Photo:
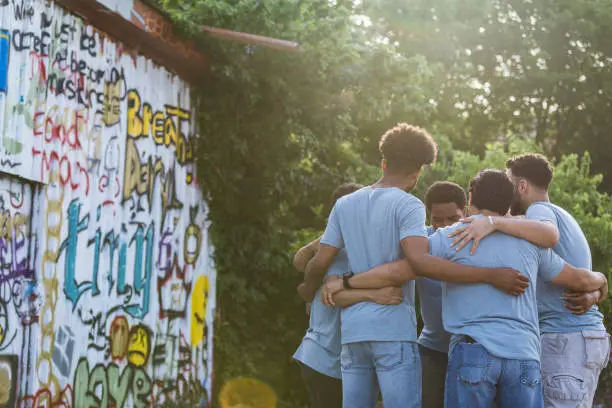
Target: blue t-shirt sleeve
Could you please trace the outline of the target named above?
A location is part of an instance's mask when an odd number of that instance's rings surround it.
[[[338,248],[344,248],[344,243],[341,231],[338,213],[337,202],[334,206],[328,219],[328,222],[324,233],[320,243]]]
[[[538,248],[540,252],[538,274],[543,280],[549,282],[556,278],[560,274],[563,269],[565,265],[565,261],[559,256],[551,249]]]
[[[444,229],[438,229],[436,232],[429,236],[429,254],[440,258],[449,259],[450,257],[449,252],[450,248],[446,230]]]
[[[549,222],[558,227],[557,219],[553,210],[546,205],[537,203],[530,206],[525,214],[526,218],[540,221]]]
[[[417,199],[406,194],[406,198],[402,200],[398,208],[398,212],[400,235],[400,241],[408,237],[426,237],[428,236],[425,224],[426,218],[425,206]]]

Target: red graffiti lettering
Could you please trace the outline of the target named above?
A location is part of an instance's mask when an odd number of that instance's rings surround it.
[[[70,385],[66,385],[59,395],[54,397],[50,391],[45,388],[41,389],[34,395],[23,396],[18,405],[20,407],[53,408],[71,408],[73,391]]]
[[[52,106],[46,113],[43,111],[37,111],[34,115],[34,119],[33,132],[34,136],[43,136],[46,143],[59,143],[60,146],[68,146],[72,149],[82,150],[82,146],[79,137],[84,127],[88,122],[84,110],[78,109],[71,112],[69,108],[64,108],[63,116],[60,112],[60,109],[56,106]]]
[[[41,180],[44,180],[44,176],[49,173],[53,164],[57,165],[59,168],[59,180],[62,186],[66,186],[69,185],[72,190],[76,190],[80,187],[84,188],[86,197],[89,193],[89,188],[90,184],[89,175],[86,169],[77,161],[73,161],[65,155],[60,156],[56,151],[52,151],[49,155],[44,151],[37,150],[36,148],[32,148],[33,157],[41,155]]]

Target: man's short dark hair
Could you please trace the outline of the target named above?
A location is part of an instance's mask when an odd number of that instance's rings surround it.
[[[333,193],[332,196],[332,205],[335,204],[338,199],[344,196],[352,193],[359,190],[364,187],[362,185],[355,183],[344,183],[336,188]]]
[[[480,172],[471,180],[469,188],[471,195],[471,205],[481,210],[488,210],[503,215],[507,213],[511,205],[514,191],[513,183],[505,171],[487,169]]]
[[[437,145],[429,133],[421,128],[404,123],[400,123],[386,132],[381,138],[379,144],[379,149],[387,164],[387,168],[391,173],[407,175],[418,171],[424,166],[434,164],[437,154]]]
[[[546,157],[540,154],[529,153],[515,156],[507,160],[506,167],[511,171],[513,176],[525,179],[537,187],[547,190],[552,180],[553,174],[553,169],[550,163]]]
[[[458,184],[447,181],[439,181],[430,186],[425,195],[425,203],[428,213],[431,209],[432,205],[437,204],[455,203],[459,209],[464,209],[467,201],[465,191]]]

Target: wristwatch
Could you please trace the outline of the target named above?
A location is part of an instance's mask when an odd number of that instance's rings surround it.
[[[345,272],[343,275],[343,285],[344,289],[352,289],[351,284],[350,286],[349,280],[353,275],[354,277],[354,273],[349,271],[350,272]]]

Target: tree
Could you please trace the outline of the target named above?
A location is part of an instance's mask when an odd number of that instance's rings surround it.
[[[382,41],[368,26],[359,24],[353,17],[359,12],[351,2],[312,0],[298,2],[242,0],[220,2],[215,0],[189,1],[164,0],[159,3],[187,36],[192,37],[209,56],[213,70],[195,90],[199,104],[200,136],[197,142],[197,178],[205,193],[210,210],[211,231],[217,275],[218,315],[215,328],[214,382],[216,390],[228,380],[240,376],[256,376],[275,388],[282,406],[301,406],[305,400],[298,369],[291,357],[307,328],[303,305],[298,299],[295,289],[301,278],[291,265],[289,244],[312,235],[313,227],[320,229],[329,210],[328,199],[336,185],[365,175],[369,170],[353,147],[359,140],[358,124],[373,121],[384,123],[390,118],[388,89],[396,89],[394,98],[404,103],[422,99],[422,87],[429,74],[423,59],[403,57]],[[297,41],[306,52],[296,55],[209,39],[199,33],[198,25],[206,25]]]
[[[612,128],[607,116],[611,106],[612,46],[606,39],[612,35],[612,1],[564,0],[473,0],[458,2],[448,0],[414,1],[387,0],[372,2],[365,1],[367,12],[380,26],[380,30],[400,45],[398,49],[405,55],[423,54],[430,64],[440,64],[443,68],[438,77],[440,92],[436,99],[436,114],[432,119],[443,132],[449,134],[457,147],[483,154],[485,143],[517,135],[533,138],[549,153],[558,158],[565,153],[592,152],[594,170],[604,174],[603,189],[612,190],[612,149],[602,149]]]

